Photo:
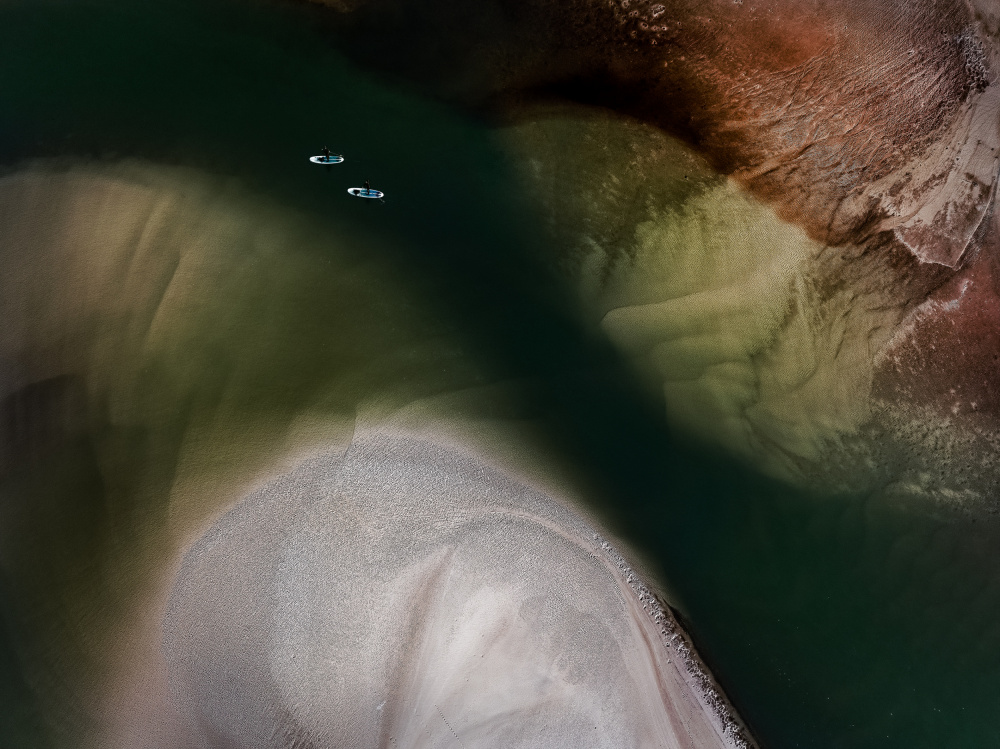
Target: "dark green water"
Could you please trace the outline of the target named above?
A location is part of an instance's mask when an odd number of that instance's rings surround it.
[[[315,9],[217,0],[163,2],[147,5],[106,2],[5,3],[0,9],[0,158],[11,169],[35,157],[107,161],[135,157],[232,176],[248,187],[325,222],[348,225],[389,240],[377,250],[454,324],[470,358],[496,381],[527,377],[539,384],[529,409],[550,424],[553,460],[577,465],[620,526],[661,565],[683,604],[693,635],[737,706],[766,747],[984,747],[1000,745],[1000,529],[986,521],[887,504],[877,497],[809,497],[762,478],[709,451],[681,445],[663,427],[661,404],[646,401],[608,345],[578,324],[565,289],[545,269],[546,247],[486,124],[373,78],[332,50]],[[103,505],[77,502],[78,494],[105,492],[89,468],[87,426],[50,471],[51,464],[2,480],[3,501],[42,483],[47,504],[30,517],[62,527],[36,536],[47,568],[12,582],[5,568],[0,584],[6,623],[0,630],[0,746],[44,746],[54,734],[44,726],[57,720],[35,696],[49,681],[20,653],[14,631],[35,626],[17,616],[24,595],[45,598],[55,579],[67,591],[86,574],[98,578]],[[367,178],[390,195],[384,206],[348,200],[344,189]],[[350,156],[336,173],[310,166],[304,158],[325,144]],[[59,618],[59,602],[31,609]],[[299,309],[294,320],[308,319],[313,310]],[[274,394],[275,411],[287,404]]]

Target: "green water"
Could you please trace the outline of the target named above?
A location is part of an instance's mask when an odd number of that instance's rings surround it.
[[[487,125],[369,74],[331,49],[317,10],[293,5],[167,0],[147,5],[106,2],[9,2],[0,7],[0,157],[10,169],[35,158],[111,162],[132,157],[219,174],[310,217],[372,239],[370,247],[446,325],[476,372],[429,378],[426,392],[490,381],[529,380],[538,383],[524,409],[547,423],[552,460],[575,465],[621,528],[665,570],[702,651],[764,747],[986,747],[1000,744],[996,715],[1000,706],[1000,530],[995,523],[922,507],[893,506],[876,497],[811,497],[754,475],[733,462],[666,433],[660,404],[647,400],[609,345],[579,323],[566,288],[547,272],[541,231]],[[130,531],[163,521],[154,494],[130,493],[130,486],[167,486],[184,428],[215,404],[195,398],[157,434],[116,434],[114,425],[82,420],[44,460],[8,472],[0,483],[0,497],[9,505],[29,496],[31,510],[20,513],[19,565],[4,568],[0,583],[6,623],[0,630],[0,746],[43,746],[67,735],[48,726],[64,720],[38,692],[62,688],[33,655],[20,651],[34,628],[56,633],[39,648],[67,648],[102,621],[53,624],[81,592],[101,589],[111,529]],[[276,419],[299,404],[298,392],[323,390],[331,360],[312,347],[337,325],[335,303],[319,303],[326,280],[304,294],[284,283],[273,339],[254,387],[256,419]],[[94,451],[109,440],[121,446],[121,485],[110,487],[95,469]],[[343,191],[367,178],[390,196],[383,206],[351,201]],[[304,159],[325,144],[349,157],[335,172],[315,167]],[[72,400],[73,383],[55,384],[27,401],[40,410],[52,399]],[[254,345],[252,320],[232,328],[233,346]],[[295,392],[279,386],[294,371]],[[389,374],[411,376],[398,362]]]

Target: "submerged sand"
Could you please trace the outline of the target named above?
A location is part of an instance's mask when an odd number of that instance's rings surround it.
[[[341,226],[331,230],[247,190],[200,173],[135,164],[55,167],[43,163],[0,180],[0,234],[4,235],[0,348],[3,404],[10,419],[8,480],[18,470],[0,524],[0,562],[12,581],[9,620],[38,623],[17,641],[22,668],[57,745],[170,749],[195,746],[426,745],[436,742],[608,746],[741,746],[746,737],[674,620],[592,520],[550,496],[576,496],[573,478],[533,444],[517,383],[495,382],[457,351],[454,331],[381,261],[373,238]],[[392,412],[409,433],[444,434],[500,464],[438,446],[434,437],[354,439],[355,423],[382,424]],[[531,477],[549,489],[532,490],[506,474]],[[67,519],[63,525],[39,521],[49,511]],[[263,487],[219,519],[254,487]]]

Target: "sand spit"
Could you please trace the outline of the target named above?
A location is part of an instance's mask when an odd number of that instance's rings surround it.
[[[573,510],[454,448],[404,435],[375,434],[357,438],[345,455],[313,458],[247,498],[193,545],[182,566],[163,625],[172,700],[199,733],[197,746],[265,747],[516,746],[631,747],[746,747],[754,745],[670,612],[660,604],[621,554]]]

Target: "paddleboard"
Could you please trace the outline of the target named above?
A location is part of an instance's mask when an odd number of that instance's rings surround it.
[[[348,189],[349,193],[354,196],[364,198],[380,198],[384,197],[384,193],[381,191],[373,189],[367,189],[360,187],[353,187]]]
[[[322,164],[336,164],[344,161],[344,156],[336,155],[331,154],[329,158],[321,155],[316,156],[312,156],[308,159],[313,163]]]

